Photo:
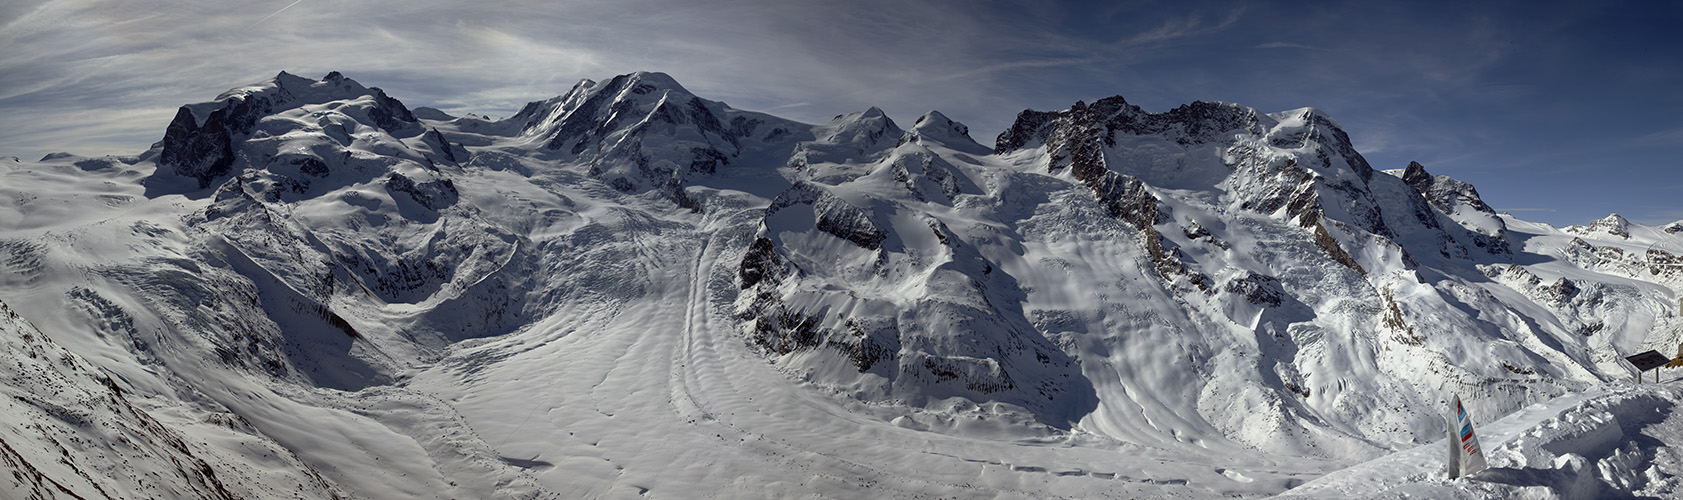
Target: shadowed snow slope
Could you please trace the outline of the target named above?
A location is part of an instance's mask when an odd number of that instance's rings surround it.
[[[285,74],[181,109],[160,142],[141,156],[0,161],[0,335],[12,367],[0,456],[15,472],[0,485],[40,497],[438,498],[745,497],[1201,497],[1438,492],[1448,495],[1670,495],[1678,482],[1669,389],[1630,389],[1625,355],[1678,343],[1683,234],[1618,218],[1559,229],[1492,212],[1470,185],[1411,166],[1375,171],[1332,119],[1312,107],[1269,114],[1235,104],[1197,102],[1157,114],[1112,97],[1058,111],[1024,111],[989,149],[963,125],[933,110],[905,129],[876,108],[808,125],[699,98],[662,73],[636,73],[579,85],[499,121],[419,109],[335,73],[318,81]],[[1442,442],[1444,402],[1458,394],[1475,417],[1493,421],[1490,473],[1445,483],[1423,452]]]

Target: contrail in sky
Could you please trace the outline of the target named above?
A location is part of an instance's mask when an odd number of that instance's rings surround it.
[[[290,4],[260,19],[242,30],[243,31],[247,30],[263,22],[300,3],[305,0],[296,0]]]

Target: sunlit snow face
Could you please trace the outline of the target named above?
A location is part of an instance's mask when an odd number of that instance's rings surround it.
[[[1571,485],[1591,469],[1619,492],[1670,494],[1667,478],[1648,474],[1659,446],[1643,439],[1609,454],[1596,440],[1639,427],[1674,396],[1601,387],[1625,372],[1601,353],[1676,341],[1676,276],[1649,271],[1683,245],[1675,232],[1615,217],[1563,230],[1493,213],[1468,184],[1424,169],[1376,172],[1352,148],[1339,123],[1312,108],[1265,114],[1238,104],[1196,103],[1158,114],[1111,99],[1023,117],[995,154],[934,111],[904,128],[877,107],[812,126],[699,98],[664,74],[635,73],[584,83],[498,122],[406,107],[332,74],[320,81],[284,74],[211,103],[188,105],[159,150],[175,154],[99,159],[65,156],[0,166],[0,296],[76,351],[18,360],[23,382],[74,376],[102,402],[118,389],[158,412],[190,444],[135,458],[143,470],[176,471],[176,452],[215,457],[199,466],[252,491],[342,488],[371,496],[633,493],[802,496],[973,495],[1143,496],[1186,491],[1214,496],[1275,494],[1348,464],[1379,458],[1308,489],[1457,492],[1460,484],[1429,483],[1440,468],[1446,392],[1464,396],[1469,416],[1515,414],[1480,430],[1494,468],[1550,470],[1517,479],[1526,487]],[[52,432],[94,432],[143,420],[134,409],[85,414],[27,389],[13,407]],[[126,474],[103,452],[0,428],[42,461]],[[203,175],[204,185],[162,189],[181,153],[227,152],[232,171]],[[101,365],[111,382],[71,369],[80,355]],[[293,482],[305,462],[326,477],[307,486]],[[239,110],[224,127],[198,114]],[[26,330],[0,321],[0,334]]]

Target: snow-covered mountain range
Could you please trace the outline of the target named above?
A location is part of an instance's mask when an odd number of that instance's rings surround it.
[[[827,498],[1481,495],[1676,495],[1683,431],[1668,415],[1683,393],[1664,385],[1633,389],[1627,355],[1683,342],[1683,221],[1655,228],[1611,217],[1557,229],[1494,212],[1472,186],[1413,164],[1391,171],[1369,166],[1334,120],[1312,107],[1269,114],[1236,104],[1198,102],[1153,114],[1114,96],[1059,111],[1026,111],[988,147],[961,124],[933,110],[904,127],[876,108],[809,125],[697,97],[660,72],[585,82],[501,120],[414,107],[334,72],[319,80],[284,74],[181,109],[154,147],[136,157],[85,158],[67,154],[0,162],[0,338],[5,348],[0,486],[32,498],[503,498],[823,496]],[[1481,424],[1511,414],[1486,435],[1493,473],[1450,481],[1430,461],[1443,442],[1445,402],[1458,395]]]

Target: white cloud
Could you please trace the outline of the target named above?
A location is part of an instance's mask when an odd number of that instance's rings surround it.
[[[666,71],[700,96],[812,123],[875,105],[906,121],[933,108],[967,124],[984,144],[1023,108],[1055,109],[1116,94],[1157,112],[1197,99],[1236,102],[1272,111],[1315,105],[1337,117],[1376,168],[1399,168],[1411,159],[1478,185],[1488,198],[1500,200],[1515,171],[1557,172],[1570,167],[1557,153],[1586,143],[1671,148],[1683,143],[1683,131],[1667,129],[1623,139],[1585,136],[1574,142],[1528,143],[1546,120],[1572,121],[1558,105],[1581,101],[1541,81],[1506,76],[1516,53],[1562,39],[1558,27],[1578,16],[1539,10],[1540,24],[1517,25],[1501,16],[1425,12],[1384,4],[1352,4],[1306,7],[1215,5],[1192,13],[1164,4],[1116,3],[1099,8],[1076,2],[999,3],[867,0],[844,2],[625,0],[513,0],[467,4],[442,0],[333,2],[289,0],[187,2],[176,0],[20,0],[0,3],[0,118],[0,154],[34,157],[59,149],[85,154],[135,154],[159,138],[176,106],[210,99],[229,87],[267,79],[282,70],[315,78],[336,70],[413,105],[506,117],[526,102],[560,95],[581,78],[601,79],[636,70]],[[1520,193],[1506,196],[1515,205],[1536,205]]]

